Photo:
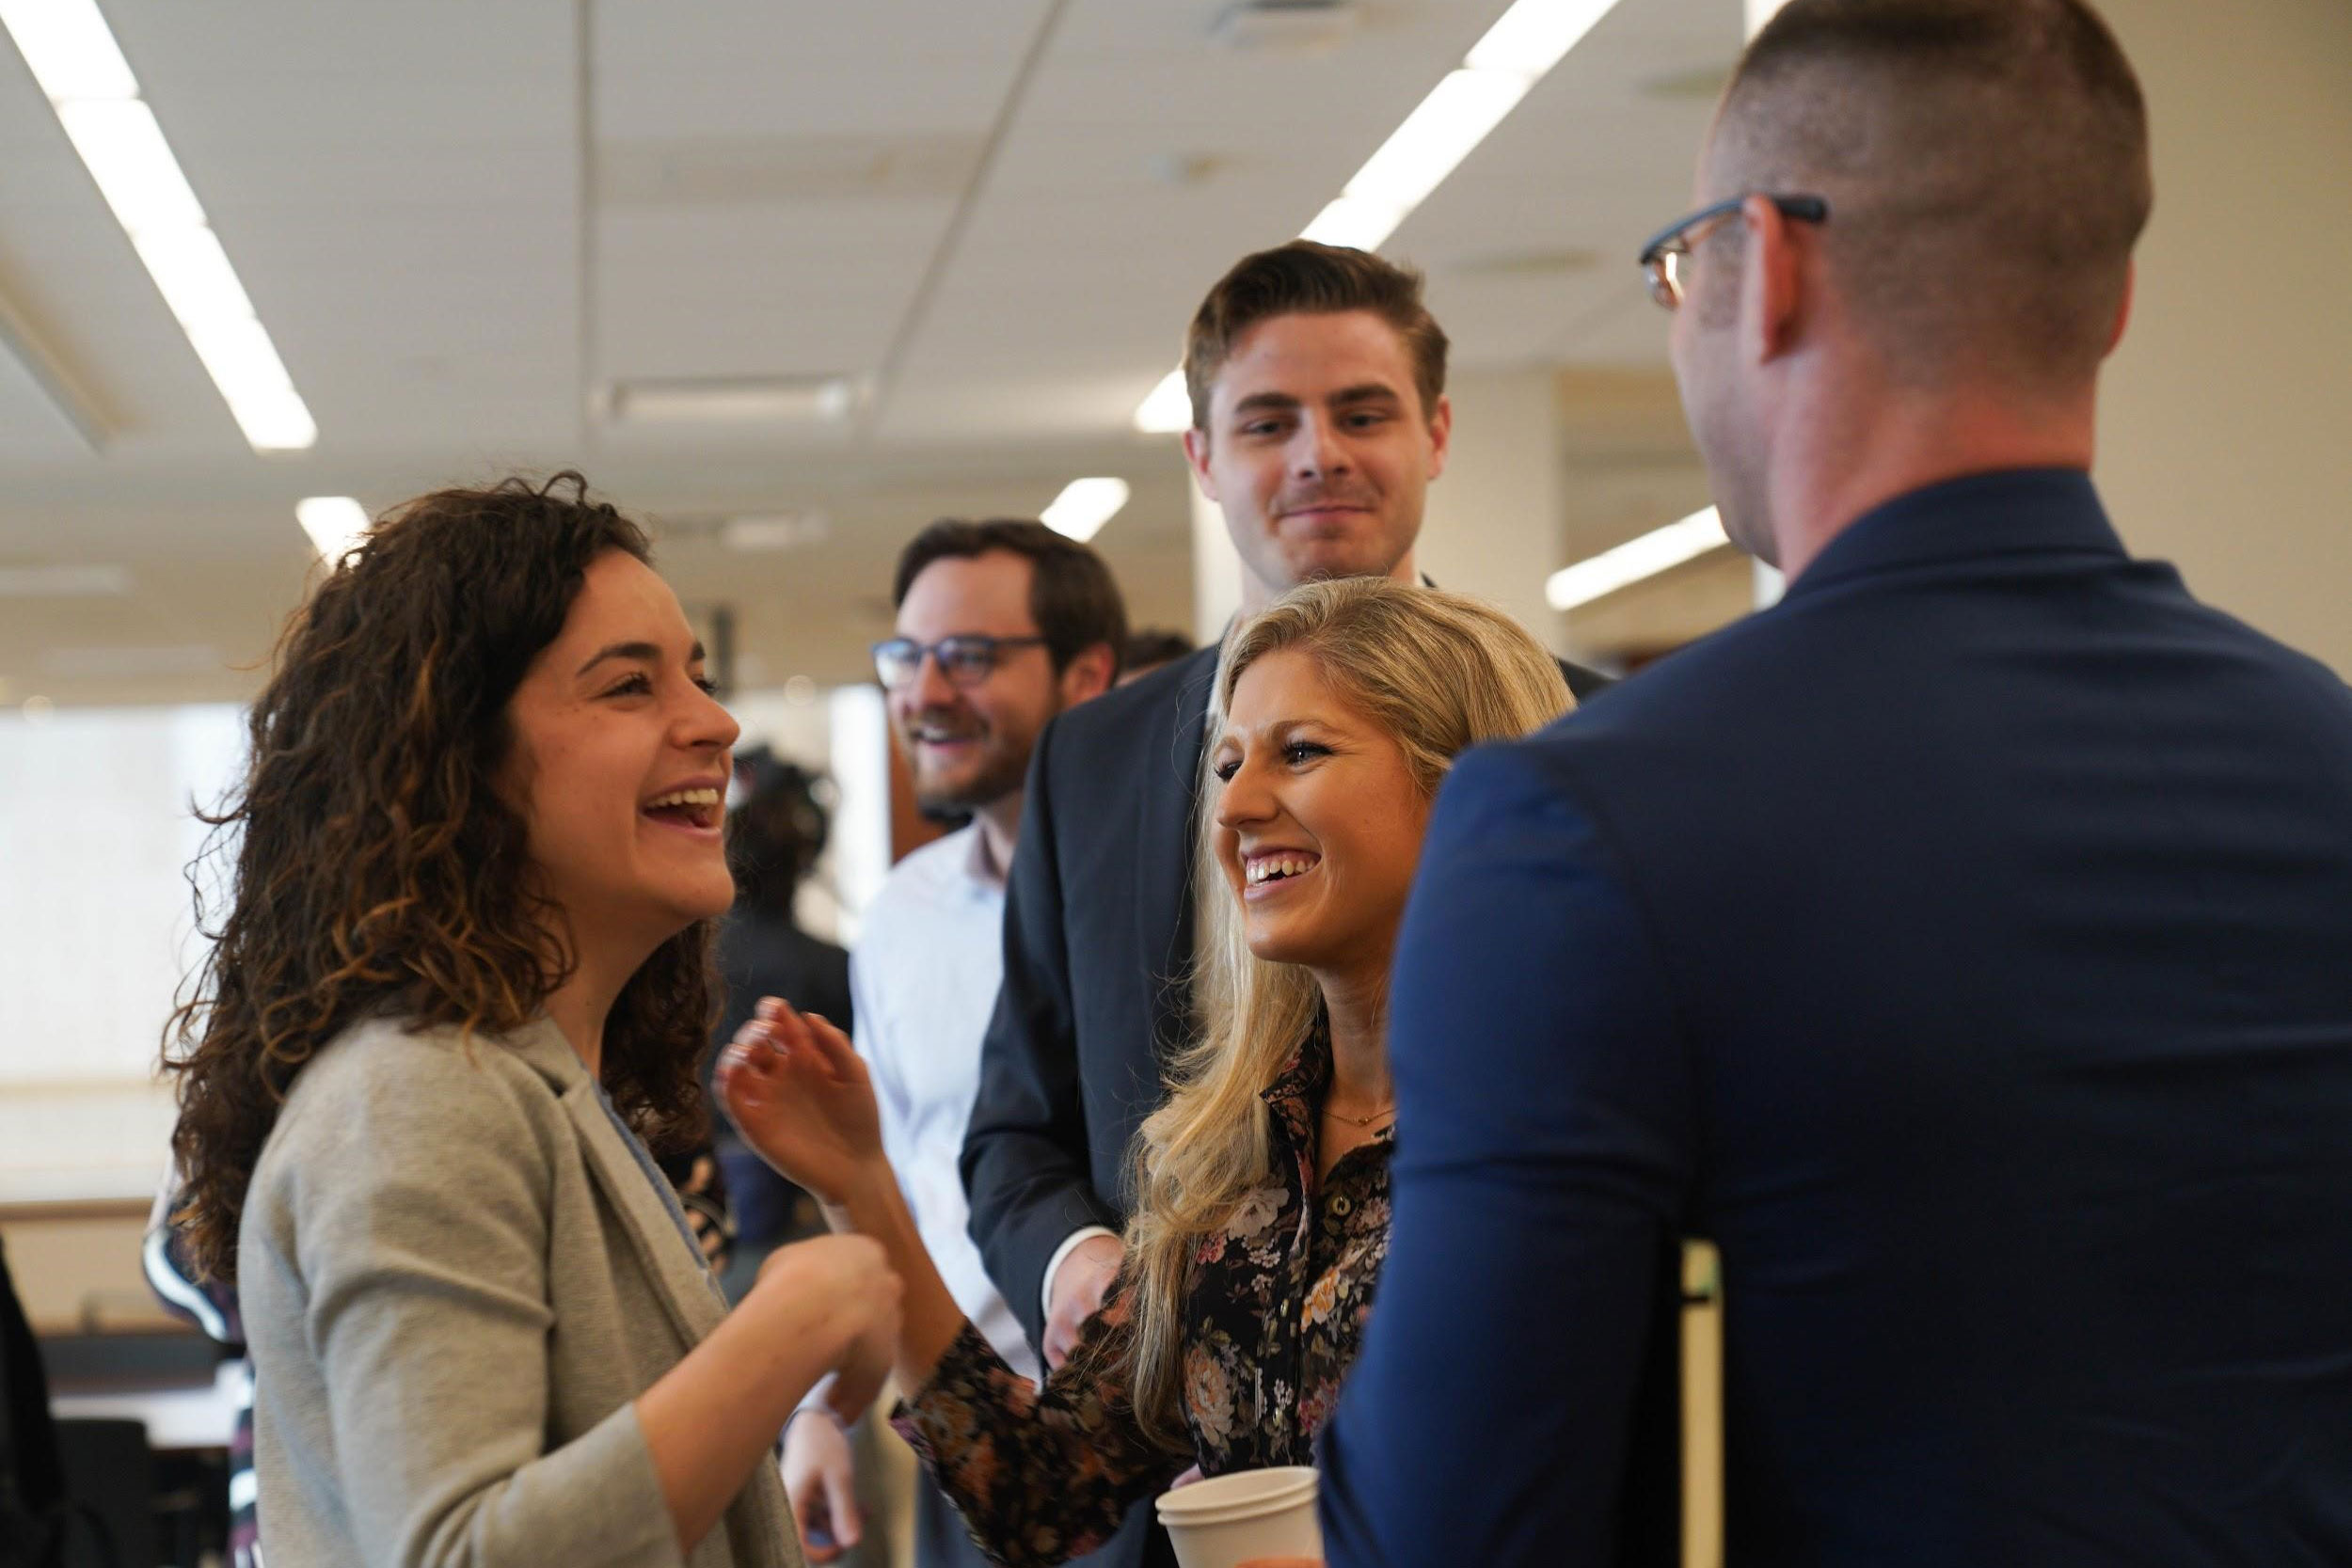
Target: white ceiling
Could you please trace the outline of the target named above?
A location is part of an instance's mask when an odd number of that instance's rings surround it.
[[[122,563],[134,577],[123,598],[0,602],[0,682],[63,702],[238,695],[298,592],[310,561],[291,511],[300,495],[350,492],[375,508],[433,484],[576,464],[623,505],[662,518],[818,509],[832,520],[823,542],[755,557],[680,538],[664,560],[688,596],[733,600],[765,675],[855,676],[898,544],[936,513],[1033,513],[1076,473],[1125,473],[1137,499],[1100,538],[1146,619],[1182,622],[1187,610],[1184,489],[1168,440],[1132,434],[1133,406],[1174,360],[1190,309],[1232,258],[1295,232],[1503,8],[1507,0],[1372,0],[1355,35],[1323,53],[1238,52],[1210,36],[1223,0],[102,0],[103,10],[322,431],[314,451],[267,460],[252,455],[13,51],[0,50],[0,294],[103,430],[93,448],[15,357],[0,352],[0,564]],[[1624,0],[1386,247],[1423,266],[1461,366],[1660,367],[1663,339],[1629,261],[1639,238],[1683,204],[1712,85],[1739,49],[1740,0]],[[848,374],[862,396],[848,426],[793,432],[615,430],[592,412],[615,378]]]

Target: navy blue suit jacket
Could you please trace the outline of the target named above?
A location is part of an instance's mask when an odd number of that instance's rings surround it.
[[[2169,566],[2129,560],[2079,473],[1982,475],[1901,498],[1838,536],[1774,608],[1677,656],[1534,738],[1466,757],[1440,795],[1401,942],[1390,1028],[1399,1100],[1393,1245],[1365,1348],[1326,1444],[1325,1527],[1333,1568],[1452,1563],[1562,1568],[1665,1555],[1670,1519],[1627,1503],[1656,1493],[1661,1351],[1676,1319],[1657,1261],[1684,1234],[1719,1243],[1725,1297],[1726,1507],[1731,1560],[1745,1565],[2352,1563],[2352,696],[2328,671],[2192,600]]]

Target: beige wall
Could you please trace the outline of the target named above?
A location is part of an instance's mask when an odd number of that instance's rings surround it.
[[[2134,550],[2176,561],[2198,594],[2352,675],[2352,4],[2336,0],[2106,0],[2103,8],[2136,63],[2152,105],[2157,203],[2141,250],[2135,317],[2104,385],[2099,483]]]
[[[22,1305],[37,1332],[47,1334],[156,1326],[177,1323],[165,1312],[146,1282],[139,1255],[147,1217],[143,1204],[84,1204],[0,1210],[0,1238]]]

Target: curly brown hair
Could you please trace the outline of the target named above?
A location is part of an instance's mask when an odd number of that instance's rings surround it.
[[[558,911],[534,886],[524,821],[494,785],[514,742],[506,709],[532,659],[558,636],[591,562],[611,550],[649,561],[644,532],[567,470],[539,486],[513,478],[489,488],[436,491],[397,508],[320,581],[281,636],[272,677],[250,713],[248,766],[191,874],[199,925],[214,944],[166,1029],[165,1069],[179,1077],[174,1147],[183,1185],[178,1221],[199,1271],[233,1282],[240,1218],[252,1171],[292,1085],[313,1053],[358,1019],[382,1016],[495,1037],[527,1025],[572,970]],[[628,981],[607,1020],[601,1078],[622,1114],[660,1152],[685,1146],[707,1128],[696,1068],[714,1013],[707,921],[665,942]],[[226,917],[208,927],[200,874],[226,861]]]

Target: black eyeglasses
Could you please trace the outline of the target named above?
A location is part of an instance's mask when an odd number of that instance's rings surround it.
[[[1742,195],[1719,201],[1688,215],[1662,230],[1644,246],[1637,260],[1648,276],[1649,292],[1654,301],[1670,311],[1678,308],[1683,298],[1678,264],[1708,229],[1739,213],[1750,196]],[[1800,196],[1766,196],[1784,217],[1796,222],[1823,223],[1829,216],[1829,205],[1823,198]]]
[[[958,634],[928,645],[907,638],[895,638],[873,644],[871,650],[878,677],[884,688],[893,690],[917,679],[926,655],[935,659],[945,678],[959,688],[976,687],[989,677],[1006,650],[1046,643],[1042,636],[997,637],[977,634]]]

